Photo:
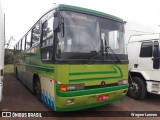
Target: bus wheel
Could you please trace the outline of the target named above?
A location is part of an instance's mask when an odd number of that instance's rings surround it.
[[[18,71],[16,66],[15,75],[16,73],[16,78],[19,79],[18,76]]]
[[[147,93],[146,86],[143,80],[144,79],[142,79],[138,77],[133,77],[132,79],[132,83],[130,80],[129,85],[128,95],[132,98],[135,99],[139,99],[140,100],[144,99]]]
[[[40,100],[41,100],[41,85],[39,80],[36,80],[35,85],[35,89],[34,87],[36,97]]]

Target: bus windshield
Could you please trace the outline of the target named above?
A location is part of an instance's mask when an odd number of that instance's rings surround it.
[[[58,33],[57,57],[60,59],[88,59],[97,54],[101,52],[112,54],[112,53],[105,51],[105,47],[109,46],[116,54],[123,54],[124,52],[124,45],[123,34],[124,32],[123,23],[122,23],[107,19],[80,13],[78,13],[67,11],[61,11],[61,16],[63,17],[64,21],[64,37],[62,37],[61,33]],[[101,58],[99,57],[95,57],[95,59],[97,58],[98,59],[102,59],[102,55]]]

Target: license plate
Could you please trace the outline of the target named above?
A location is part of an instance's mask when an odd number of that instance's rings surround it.
[[[98,101],[108,100],[109,99],[109,95],[108,94],[106,95],[102,95],[97,98]]]

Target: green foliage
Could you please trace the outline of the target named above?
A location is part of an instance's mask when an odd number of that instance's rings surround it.
[[[5,56],[4,60],[5,58],[4,62],[5,66],[7,64],[12,64],[13,62],[13,50],[9,49],[5,49]]]
[[[4,68],[4,73],[7,74],[14,74],[13,65],[11,64],[7,64],[9,65],[5,65]]]

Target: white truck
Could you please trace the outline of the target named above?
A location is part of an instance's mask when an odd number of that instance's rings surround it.
[[[133,29],[131,30],[126,29],[126,51],[128,55],[129,61],[129,87],[128,94],[131,98],[138,99],[144,99],[147,94],[147,92],[150,93],[159,94],[160,96],[160,56],[159,41],[160,37],[159,34],[154,34],[155,31],[154,31],[150,29],[152,31],[145,31],[148,29],[142,30],[142,31],[138,29],[134,30]]]
[[[5,37],[5,23],[4,10],[3,9],[1,0],[0,1],[0,103],[2,99],[3,82],[4,68],[4,51]]]

